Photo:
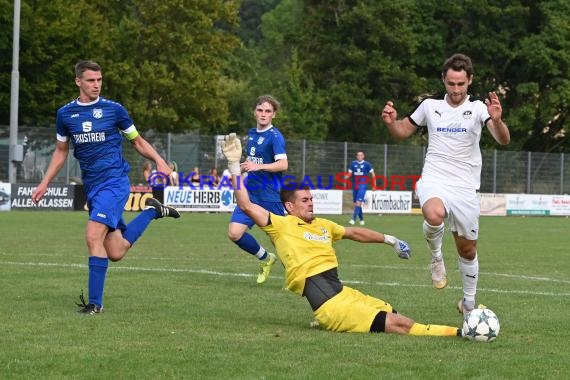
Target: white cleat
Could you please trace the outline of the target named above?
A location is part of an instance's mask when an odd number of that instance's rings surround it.
[[[432,258],[431,265],[431,270],[432,280],[433,284],[436,289],[444,289],[447,285],[447,279],[445,267],[442,255],[441,257],[436,258]]]

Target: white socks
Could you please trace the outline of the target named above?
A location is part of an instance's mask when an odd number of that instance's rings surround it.
[[[266,254],[266,250],[262,247],[260,246],[259,250],[258,251],[255,255],[257,258],[261,260],[264,255]],[[264,258],[267,259],[268,259],[269,254]]]
[[[464,298],[467,301],[475,301],[475,297],[477,288],[478,274],[479,270],[479,266],[477,254],[476,254],[474,259],[470,261],[464,258],[459,257],[459,269],[461,276],[463,284]]]
[[[473,260],[468,260],[459,256],[459,269],[461,276],[463,285],[464,299],[468,302],[475,302],[475,298],[479,271],[479,266],[477,254]],[[423,230],[427,243],[428,247],[431,252],[433,258],[441,258],[442,254],[441,250],[445,228],[444,227],[444,223],[438,226],[432,226],[424,220],[423,225]]]
[[[384,234],[384,243],[392,246],[396,246],[395,245],[397,241],[397,240],[394,236],[386,234]]]
[[[423,225],[423,229],[424,235],[426,239],[428,247],[430,250],[433,258],[437,258],[442,256],[441,248],[442,248],[443,237],[445,230],[444,223],[438,226],[433,226],[428,223],[424,220]]]

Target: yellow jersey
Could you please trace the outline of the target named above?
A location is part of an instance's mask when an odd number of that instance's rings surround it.
[[[345,227],[326,219],[316,218],[308,223],[292,215],[280,216],[270,213],[271,224],[261,228],[271,239],[276,248],[277,253],[285,268],[286,274],[285,287],[302,296],[306,278],[323,272],[338,266],[337,256],[332,244],[343,237],[345,233]]]

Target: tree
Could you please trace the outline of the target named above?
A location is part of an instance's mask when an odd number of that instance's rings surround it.
[[[240,18],[240,26],[238,34],[243,42],[247,45],[259,43],[263,37],[261,29],[262,16],[277,6],[282,0],[242,0],[239,10]]]
[[[237,3],[232,1],[214,2],[206,0],[195,1],[189,0],[180,1],[152,2],[141,0],[132,0],[123,5],[125,9],[117,23],[117,28],[120,32],[113,52],[108,52],[113,59],[113,69],[108,76],[111,87],[111,95],[127,104],[139,125],[159,131],[177,131],[198,130],[203,133],[212,133],[228,122],[229,111],[221,90],[225,67],[233,51],[240,46],[234,32],[238,24]]]
[[[91,25],[100,25],[102,29],[110,29],[101,15],[84,2],[74,2],[62,0],[54,0],[49,2],[35,1],[21,1],[19,72],[19,125],[49,125],[54,123],[57,108],[69,101],[77,91],[74,82],[73,64],[81,57],[91,58],[93,53],[100,51],[108,42],[106,33],[94,38],[88,38],[92,33]],[[11,60],[5,59],[11,57],[13,20],[10,16],[9,28],[3,28],[0,51],[3,56],[1,73],[11,73]],[[9,108],[10,80],[2,81],[0,104],[0,125],[9,121]],[[6,7],[7,0],[1,0],[3,10],[9,8],[7,12],[2,11],[2,17],[13,14],[13,5]]]
[[[53,124],[56,109],[76,95],[73,66],[78,60],[91,59],[97,61],[104,69],[104,96],[121,102],[128,108],[139,129],[155,129],[159,131],[185,131],[193,129],[209,134],[228,121],[228,108],[221,92],[225,66],[233,52],[241,45],[234,32],[238,24],[237,1],[179,0],[168,0],[161,2],[149,2],[144,0],[75,2],[68,0],[39,1],[23,0],[22,5],[20,68],[20,124],[37,125]],[[7,121],[6,88],[2,86],[0,123]],[[0,40],[2,56],[8,57],[7,32],[3,27]],[[2,9],[12,9],[7,0],[1,0]],[[3,60],[3,73],[9,73],[8,62]],[[2,12],[3,19],[12,12]]]
[[[378,118],[379,110],[387,99],[393,99],[407,103],[414,93],[423,92],[425,88],[406,59],[417,51],[417,43],[414,39],[410,21],[415,10],[414,1],[339,1],[330,2],[310,1],[304,2],[303,11],[304,17],[299,33],[289,36],[299,48],[299,55],[306,73],[311,77],[316,88],[324,92],[330,105],[332,118],[328,130],[328,139],[364,142],[380,142],[389,139],[388,134]]]
[[[570,28],[570,3],[561,0],[541,1],[532,4],[531,13],[534,17],[532,24],[536,31],[521,38],[520,47],[513,61],[513,66],[519,69],[513,72],[516,85],[511,101],[513,109],[511,121],[514,126],[529,132],[527,140],[523,140],[522,149],[531,151],[552,152],[569,152],[570,148],[568,132],[570,97]]]

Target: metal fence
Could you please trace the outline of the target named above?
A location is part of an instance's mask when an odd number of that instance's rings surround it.
[[[366,153],[366,159],[372,163],[376,174],[386,177],[387,183],[378,182],[378,186],[388,189],[395,184],[389,181],[396,176],[411,176],[420,175],[426,150],[424,146],[407,145],[369,144],[361,143],[297,140],[287,140],[289,167],[287,173],[298,178],[307,177],[313,181],[322,177],[324,188],[331,177],[336,182],[337,173],[345,171],[359,149]],[[570,155],[532,152],[487,150],[482,152],[483,164],[481,180],[481,192],[491,193],[570,194]],[[208,174],[211,168],[216,167],[221,173],[226,164],[218,145],[216,136],[203,136],[191,134],[160,134],[148,132],[144,135],[166,159],[177,163],[179,171],[188,174],[197,166],[202,174]],[[55,143],[55,128],[19,127],[18,144],[25,144],[24,162],[18,164],[17,182],[36,183],[40,181],[50,162]],[[8,145],[9,126],[0,126],[0,181],[8,182],[9,149]],[[142,174],[143,158],[125,142],[124,156],[132,166],[130,176],[132,184],[140,184],[144,182]],[[71,151],[68,161],[54,182],[67,183],[80,181],[80,168]],[[403,184],[406,190],[412,190],[413,181],[407,178]],[[400,190],[399,184],[395,189]]]

